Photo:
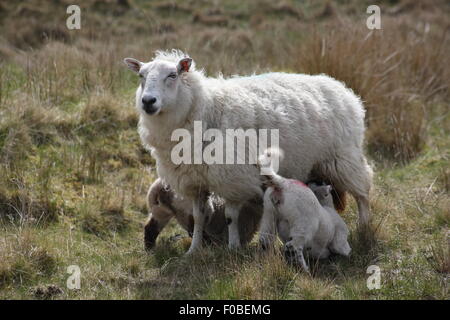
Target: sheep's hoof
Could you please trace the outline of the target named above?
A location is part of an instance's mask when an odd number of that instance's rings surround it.
[[[194,248],[191,246],[187,252],[186,251],[185,256],[191,256],[195,254],[200,251],[200,248]]]
[[[231,250],[237,250],[241,248],[241,245],[239,239],[232,239],[228,241],[228,248]]]
[[[229,244],[228,248],[230,249],[228,250],[233,250],[235,251],[240,249],[241,248],[240,244]]]

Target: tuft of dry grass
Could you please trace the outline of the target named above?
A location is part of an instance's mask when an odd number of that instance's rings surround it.
[[[18,234],[7,242],[0,242],[0,287],[11,284],[23,283],[41,275],[48,275],[55,271],[57,263],[55,257],[45,248],[35,245],[32,234],[26,230],[21,230]]]
[[[434,270],[439,273],[446,275],[450,275],[450,232],[447,233],[444,239],[437,239],[435,243],[430,246],[430,255],[427,260]]]
[[[121,196],[113,193],[114,192],[104,193],[102,198],[98,201],[88,199],[81,208],[80,219],[81,228],[85,231],[100,237],[118,232],[123,232],[127,227],[130,221],[125,215],[124,206],[125,199],[123,191]]]
[[[368,141],[369,149],[377,159],[388,158],[404,162],[414,158],[423,148],[425,141],[425,125],[427,121],[427,109],[438,99],[444,99],[448,96],[450,72],[441,65],[449,48],[449,38],[446,34],[433,36],[434,47],[429,46],[431,36],[424,33],[418,35],[411,39],[407,37],[386,22],[385,29],[381,33],[369,32],[357,27],[344,29],[341,22],[334,27],[338,30],[324,36],[316,30],[305,42],[300,49],[297,69],[313,74],[324,73],[342,81],[360,95],[367,109]],[[398,44],[397,50],[392,48],[391,43]]]

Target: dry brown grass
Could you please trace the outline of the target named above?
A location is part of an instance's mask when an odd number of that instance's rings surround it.
[[[87,2],[85,13],[88,17],[85,27],[64,37],[48,31],[45,39],[38,42],[41,49],[10,57],[26,72],[25,92],[35,101],[49,105],[60,105],[92,92],[115,92],[129,86],[130,75],[126,75],[120,61],[126,56],[134,56],[144,60],[150,58],[153,50],[176,47],[187,50],[208,73],[242,74],[269,69],[311,73],[325,73],[343,81],[363,98],[368,112],[368,146],[373,156],[403,162],[413,158],[422,150],[426,139],[425,128],[430,107],[449,98],[450,69],[444,62],[450,49],[449,35],[445,32],[449,22],[437,8],[443,4],[439,1],[430,1],[422,7],[405,1],[389,15],[383,16],[383,30],[370,32],[365,26],[364,15],[356,19],[344,14],[345,8],[337,15],[333,4],[326,1],[311,12],[321,15],[322,24],[316,27],[305,22],[300,8],[287,2],[276,5],[265,2],[258,4],[250,1],[243,12],[248,14],[248,21],[272,15],[284,18],[280,20],[266,19],[259,23],[251,23],[248,30],[244,21],[233,17],[233,10],[226,7],[202,8],[194,14],[190,7],[180,2],[158,2],[144,13],[132,13],[127,6],[119,5],[124,11],[116,20],[129,22],[132,15],[142,15],[141,28],[132,24],[101,26],[93,36],[90,24],[99,19],[94,7],[101,2]],[[18,48],[14,41],[22,42],[22,34],[13,32],[17,27],[9,21],[22,23],[23,11],[36,18],[26,24],[32,29],[38,25],[42,27],[41,18],[47,14],[51,7],[28,4],[19,6],[4,22],[7,40],[11,48]],[[37,44],[27,41],[31,47],[38,48]],[[334,31],[323,34],[323,28]],[[310,13],[307,20],[315,19]],[[152,23],[145,25],[148,18]],[[158,18],[158,13],[165,18]]]
[[[28,281],[43,274],[49,274],[55,270],[56,266],[56,258],[46,249],[36,245],[33,237],[30,232],[23,230],[19,230],[16,236],[8,239],[8,241],[0,242],[0,287],[16,283],[20,283]]]
[[[362,97],[367,110],[368,140],[369,148],[378,159],[389,158],[401,161],[410,160],[422,150],[425,140],[425,127],[430,109],[437,101],[448,98],[450,71],[441,65],[450,47],[448,34],[428,35],[424,33],[408,37],[387,21],[384,25],[384,30],[380,32],[368,32],[362,28],[346,28],[341,24],[337,24],[332,33],[324,36],[317,31],[302,44],[297,69],[313,74],[324,73],[341,80]]]

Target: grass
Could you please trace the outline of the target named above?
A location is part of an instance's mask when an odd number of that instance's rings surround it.
[[[69,31],[64,27],[66,3],[32,0],[25,3],[0,3],[0,299],[447,299],[450,256],[450,173],[448,169],[450,144],[450,116],[448,111],[450,68],[445,62],[450,48],[448,29],[450,7],[443,1],[381,1],[383,30],[369,32],[365,26],[367,1],[286,1],[281,3],[229,0],[214,6],[205,1],[117,1],[85,1],[82,7],[82,29]],[[271,70],[328,74],[344,82],[363,98],[367,109],[367,152],[375,171],[372,197],[373,229],[358,234],[356,205],[352,200],[343,217],[350,227],[351,258],[334,257],[321,263],[311,261],[311,276],[285,264],[278,251],[262,255],[254,241],[247,249],[236,252],[220,247],[208,247],[193,257],[183,256],[191,241],[174,221],[165,229],[152,253],[145,252],[143,244],[143,224],[146,218],[145,193],[155,176],[153,160],[140,144],[133,101],[137,80],[120,62],[129,55],[147,61],[155,49],[185,48],[208,74],[246,74]],[[370,264],[381,268],[381,289],[369,291],[366,284]],[[80,266],[82,288],[70,291],[66,285],[70,265]]]

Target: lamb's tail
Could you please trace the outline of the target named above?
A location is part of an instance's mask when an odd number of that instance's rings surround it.
[[[277,173],[279,164],[283,157],[283,153],[281,149],[277,148],[269,148],[264,151],[264,153],[258,157],[257,165],[256,165],[260,172],[261,177],[263,184],[269,187],[278,186],[281,178]]]

